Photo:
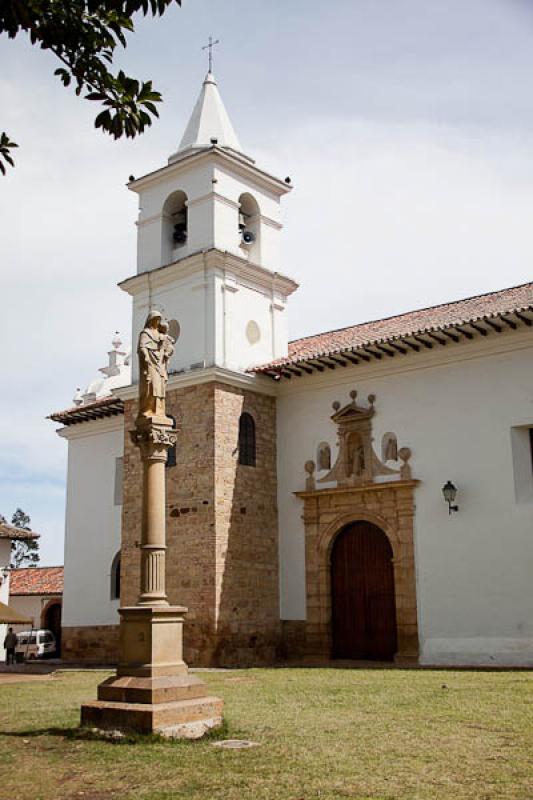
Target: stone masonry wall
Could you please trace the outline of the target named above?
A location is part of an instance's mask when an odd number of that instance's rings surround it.
[[[95,626],[63,627],[61,638],[61,656],[64,661],[81,661],[85,663],[113,664],[117,662],[118,658],[119,625],[109,625],[107,626]]]
[[[217,632],[217,662],[237,664],[271,663],[276,659],[280,641],[277,498],[276,455],[276,411],[275,398],[217,384],[215,388],[215,496],[217,545],[216,560]],[[239,419],[242,412],[250,412],[256,424],[256,467],[238,464],[238,443]]]
[[[167,593],[170,602],[189,607],[184,632],[184,656],[190,665],[270,663],[274,658],[279,636],[276,474],[275,399],[218,384],[211,383],[167,391],[167,413],[177,419],[178,437],[176,466],[167,469],[167,554],[166,559]],[[142,474],[139,450],[130,442],[129,431],[133,429],[137,406],[136,400],[125,402],[125,430],[121,577],[121,605],[135,604],[139,589],[139,546],[141,535],[141,496]],[[248,410],[257,421],[257,468],[238,466],[238,423],[241,410]]]

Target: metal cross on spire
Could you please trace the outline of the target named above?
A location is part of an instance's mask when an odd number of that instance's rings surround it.
[[[204,50],[208,49],[208,73],[212,73],[213,59],[212,51],[214,46],[220,43],[220,40],[213,41],[212,36],[209,36],[209,43],[201,48]]]

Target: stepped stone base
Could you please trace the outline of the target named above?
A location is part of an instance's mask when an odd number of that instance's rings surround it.
[[[187,609],[181,606],[136,606],[121,609],[120,644],[121,656],[116,674],[98,685],[97,700],[81,706],[81,725],[106,730],[116,730],[124,732],[156,733],[170,737],[199,738],[209,730],[222,724],[223,700],[209,695],[206,684],[197,677],[189,674],[187,666],[181,657],[183,619]]]
[[[163,676],[152,678],[142,678],[125,676],[111,677],[99,685],[97,694],[98,700],[125,703],[133,703],[154,704],[201,698],[206,696],[206,684],[195,676],[187,674],[179,676]]]
[[[82,705],[81,712],[81,726],[92,727],[103,730],[118,730],[124,732],[153,733],[175,738],[198,738],[203,735],[210,729],[218,727],[222,724],[223,701],[217,697],[206,696],[172,702],[148,703],[138,703],[103,701],[98,700]]]

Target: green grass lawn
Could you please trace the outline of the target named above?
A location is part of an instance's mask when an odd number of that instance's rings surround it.
[[[245,670],[204,674],[212,691],[225,699],[226,727],[224,737],[252,739],[261,746],[247,750],[220,750],[209,739],[195,742],[140,740],[116,743],[86,737],[77,730],[80,702],[95,698],[96,684],[104,678],[103,672],[61,672],[46,682],[0,685],[0,800],[58,800],[62,798],[90,800],[168,800],[178,798],[193,800],[331,800],[336,797],[363,800],[412,799],[532,800],[533,790],[531,759],[533,751],[533,704],[531,674],[520,672],[283,669]]]

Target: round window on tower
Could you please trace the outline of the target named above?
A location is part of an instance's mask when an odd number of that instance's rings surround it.
[[[261,335],[260,329],[258,325],[255,321],[251,320],[247,323],[246,330],[246,337],[250,345],[255,345],[260,341]]]
[[[169,322],[169,328],[168,333],[176,342],[179,337],[181,331],[179,323],[176,319],[171,319]]]

